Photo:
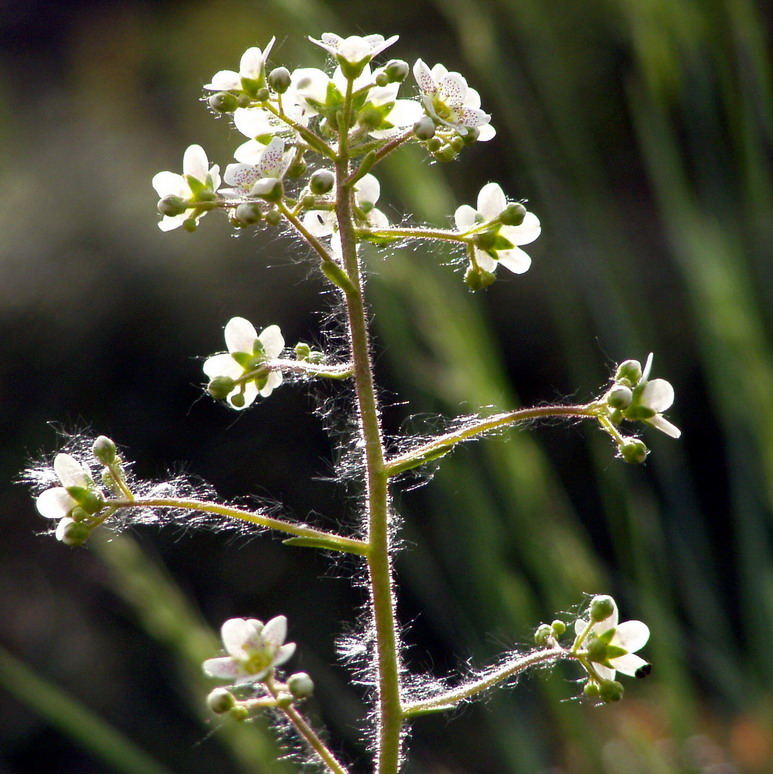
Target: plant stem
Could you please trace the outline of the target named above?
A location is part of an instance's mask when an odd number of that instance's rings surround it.
[[[391,477],[420,465],[425,462],[436,458],[450,451],[457,444],[499,428],[520,422],[538,418],[553,417],[598,418],[599,412],[597,403],[564,406],[558,405],[519,409],[485,418],[472,420],[459,429],[438,437],[429,442],[387,461],[386,466],[387,475]]]
[[[355,231],[358,235],[391,238],[402,238],[435,240],[450,241],[460,243],[465,243],[470,241],[458,232],[439,229],[415,228],[394,228],[390,227],[379,229],[359,228]]]
[[[324,541],[330,549],[362,556],[367,555],[369,548],[367,542],[334,534],[303,525],[289,522],[241,509],[216,503],[191,499],[165,498],[140,498],[132,500],[107,500],[106,505],[119,509],[135,507],[160,508],[172,508],[211,513],[287,533],[294,536]]]
[[[367,318],[354,227],[351,186],[347,184],[350,172],[347,129],[350,118],[352,84],[351,79],[348,83],[339,142],[339,153],[336,162],[336,208],[344,267],[351,281],[352,288],[344,290],[358,412],[359,430],[366,472],[366,503],[370,605],[376,636],[376,649],[378,720],[378,738],[376,770],[379,774],[397,774],[400,760],[400,743],[403,719],[401,706],[399,650],[389,544],[389,504],[388,477],[385,467],[379,408],[374,385]]]
[[[317,734],[298,711],[292,705],[284,706],[280,704],[278,708],[292,724],[300,735],[321,759],[330,771],[336,774],[347,774],[347,769],[339,762]],[[275,700],[279,698],[279,693],[272,678],[265,680],[266,687]]]
[[[502,666],[489,671],[480,678],[458,688],[422,701],[407,705],[403,710],[406,717],[419,714],[423,714],[436,708],[452,708],[460,702],[473,697],[518,674],[535,665],[550,663],[566,658],[573,657],[564,648],[556,646],[552,648],[535,651],[527,655],[513,659]]]

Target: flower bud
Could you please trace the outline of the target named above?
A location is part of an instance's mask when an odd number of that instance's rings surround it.
[[[596,595],[591,601],[589,611],[591,620],[595,622],[603,621],[613,614],[615,608],[615,604],[613,598],[607,595]]]
[[[553,633],[556,637],[559,637],[565,633],[567,628],[565,622],[557,619],[552,622],[551,626]]]
[[[510,226],[519,226],[523,221],[527,211],[523,204],[519,203],[511,203],[499,214],[499,219],[502,224]]]
[[[217,400],[224,400],[234,388],[234,381],[232,378],[225,376],[216,376],[207,384],[207,390],[211,396]]]
[[[375,82],[377,86],[383,87],[387,86],[390,82],[389,75],[388,77],[387,73],[382,71],[377,74],[375,78]]]
[[[89,536],[91,531],[87,525],[67,519],[63,529],[57,528],[57,536],[63,544],[74,547],[82,545]]]
[[[416,137],[420,140],[429,140],[433,138],[435,134],[436,128],[435,124],[429,116],[424,116],[414,123],[413,127],[413,131]]]
[[[547,644],[549,638],[554,634],[551,626],[543,623],[536,629],[534,637],[536,644],[543,646]]]
[[[284,67],[277,67],[270,72],[267,78],[269,86],[276,92],[280,94],[285,93],[291,84],[291,76],[289,70]]]
[[[429,151],[433,153],[439,151],[442,146],[441,140],[437,137],[433,137],[428,141],[426,146]],[[415,124],[414,127],[415,130]]]
[[[451,145],[447,145],[446,147],[439,151],[433,154],[434,158],[438,161],[443,162],[450,162],[454,160],[458,154],[456,150]]]
[[[77,498],[79,504],[83,510],[90,514],[98,513],[105,505],[104,499],[101,494],[92,490],[87,490],[84,494]]]
[[[591,698],[599,698],[599,687],[597,683],[588,679],[583,688],[583,693],[586,697]]]
[[[607,394],[607,402],[610,407],[617,409],[626,409],[631,403],[633,394],[631,389],[623,384],[617,384],[611,388]]]
[[[648,450],[645,444],[640,439],[631,438],[619,447],[619,452],[623,460],[630,464],[642,464],[646,459],[648,454]]]
[[[366,129],[373,130],[377,129],[383,123],[383,115],[377,108],[371,107],[367,107],[358,113],[357,118],[358,124]]]
[[[450,145],[452,149],[458,153],[462,150],[465,144],[463,137],[457,135],[450,140]]]
[[[256,93],[255,98],[259,101],[267,101],[270,96],[268,89],[264,88],[260,88]]]
[[[468,128],[467,132],[462,136],[462,138],[465,145],[470,145],[474,143],[479,139],[480,131],[477,127]]]
[[[281,179],[277,178],[262,178],[255,183],[252,187],[251,194],[270,202],[277,202],[281,200],[284,194],[284,187]]]
[[[278,226],[281,222],[281,214],[278,209],[272,208],[265,215],[265,220],[268,225],[273,226]]]
[[[237,103],[238,107],[246,108],[251,105],[251,98],[246,94],[240,94],[237,98]]]
[[[393,60],[388,61],[384,68],[384,71],[388,77],[390,82],[401,82],[405,80],[410,71],[408,63],[402,60],[393,59]]]
[[[210,107],[217,112],[226,113],[233,113],[239,106],[236,95],[226,92],[218,92],[208,98],[208,103]]]
[[[599,687],[599,696],[603,701],[608,703],[620,701],[623,697],[624,691],[624,687],[620,682],[612,680],[603,680]]]
[[[475,268],[471,264],[465,272],[464,281],[473,292],[489,286],[496,280],[495,274],[479,268]]]
[[[212,712],[216,714],[223,714],[230,711],[234,707],[236,702],[231,692],[224,688],[220,687],[212,690],[208,695],[206,699],[207,705]]]
[[[70,518],[74,521],[78,522],[83,521],[87,521],[91,515],[81,506],[75,506],[70,512]]]
[[[180,196],[170,195],[160,199],[157,205],[158,211],[163,215],[173,217],[183,213],[187,207],[186,203]]]
[[[245,405],[245,398],[243,393],[237,393],[230,397],[231,402],[234,407],[241,408]]]
[[[242,722],[248,719],[250,715],[249,710],[241,704],[237,704],[230,709],[229,714],[230,718],[238,722]]]
[[[301,177],[307,170],[307,163],[301,158],[292,162],[286,173],[288,177],[293,179]]]
[[[191,233],[197,231],[197,223],[195,218],[189,218],[182,222],[183,229]]]
[[[240,224],[249,225],[258,223],[262,218],[262,212],[260,208],[257,204],[249,203],[244,203],[237,206],[234,212],[234,217]]]
[[[297,359],[306,361],[309,357],[311,350],[309,345],[303,342],[298,342],[295,347],[294,350]]]
[[[329,193],[333,188],[335,181],[334,173],[327,169],[317,169],[311,176],[309,182],[309,187],[313,194],[318,195],[323,195]]]
[[[314,685],[313,681],[307,673],[303,672],[299,672],[290,676],[287,681],[287,687],[291,694],[297,699],[304,699],[310,697],[313,693],[314,689]]]
[[[615,381],[620,382],[631,387],[635,386],[640,380],[642,376],[642,368],[640,362],[636,360],[626,360],[618,366],[615,375]]]
[[[104,465],[109,465],[115,462],[116,458],[116,447],[114,442],[109,438],[103,435],[99,435],[95,440],[92,446],[92,453],[97,460]]]

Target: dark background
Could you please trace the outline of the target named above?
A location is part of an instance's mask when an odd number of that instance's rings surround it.
[[[312,673],[319,687],[312,708],[357,771],[365,770],[359,697],[335,655],[335,639],[352,628],[363,593],[347,582],[348,566],[270,538],[146,529],[71,551],[47,537],[27,491],[13,483],[30,457],[52,459],[64,431],[106,433],[123,445],[139,476],[159,479],[182,470],[210,482],[225,499],[248,494],[280,501],[291,516],[349,528],[355,504],[330,478],[349,396],[344,386],[286,387],[239,417],[201,396],[201,357],[222,348],[222,325],[234,314],[281,327],[289,344],[336,330],[331,301],[304,248],[276,234],[232,234],[224,219],[209,215],[197,234],[158,232],[150,179],[159,169],[179,170],[184,147],[198,141],[224,167],[242,137],[200,104],[201,86],[216,70],[235,67],[244,48],[278,37],[271,64],[322,66],[322,53],[303,39],[324,32],[401,34],[390,55],[458,68],[481,93],[499,134],[450,165],[431,165],[410,150],[382,167],[383,208],[390,216],[441,225],[488,180],[497,180],[512,198],[526,197],[544,225],[529,272],[471,296],[447,253],[422,249],[369,255],[378,372],[389,433],[430,432],[441,416],[596,394],[616,361],[656,352],[654,374],[672,381],[678,399],[669,415],[685,432],[678,443],[645,429],[652,456],[642,469],[614,461],[609,442],[591,427],[541,426],[462,448],[444,462],[429,486],[397,493],[407,547],[397,563],[410,666],[439,674],[488,662],[504,649],[528,643],[535,624],[573,610],[586,593],[614,593],[625,617],[645,619],[654,633],[645,653],[656,665],[649,681],[628,683],[624,703],[599,709],[577,702],[576,670],[540,674],[474,708],[415,722],[410,772],[762,772],[770,757],[771,609],[770,519],[773,473],[770,115],[769,18],[750,0],[677,3],[646,1],[422,0],[411,3],[191,2],[11,2],[0,8],[0,183],[1,465],[4,536],[0,550],[0,772],[283,771],[260,728],[223,726],[204,715],[198,663],[219,647],[211,632],[227,617],[287,615],[299,653],[292,666]]]

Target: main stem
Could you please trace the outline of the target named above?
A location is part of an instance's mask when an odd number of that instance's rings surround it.
[[[376,767],[377,774],[397,774],[400,760],[400,742],[403,719],[401,706],[399,652],[389,546],[389,494],[378,402],[374,385],[366,309],[354,229],[351,186],[347,182],[350,172],[346,130],[340,132],[339,152],[336,162],[336,209],[344,268],[353,286],[345,291],[345,296],[358,414],[359,429],[366,471],[367,540],[369,545],[368,566],[371,610],[376,636],[378,720],[378,743]],[[346,99],[348,113],[351,100],[351,80]]]

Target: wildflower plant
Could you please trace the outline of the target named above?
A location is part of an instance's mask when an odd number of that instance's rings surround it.
[[[101,435],[92,444],[78,438],[53,459],[53,469],[32,471],[39,514],[57,523],[52,532],[67,545],[81,545],[98,526],[120,530],[132,524],[240,525],[282,533],[287,544],[353,556],[354,572],[367,577],[368,598],[360,632],[368,658],[365,675],[374,772],[395,774],[406,759],[407,729],[421,715],[454,709],[536,667],[569,660],[584,674],[584,696],[605,702],[619,701],[624,691],[617,675],[645,677],[651,666],[636,653],[646,644],[650,630],[639,620],[619,623],[617,605],[610,596],[596,596],[574,620],[538,625],[532,650],[508,650],[489,668],[441,679],[411,674],[396,613],[394,559],[400,544],[392,494],[396,480],[452,452],[458,444],[541,418],[591,421],[610,438],[619,458],[629,463],[644,463],[649,452],[644,442],[625,428],[641,422],[677,439],[680,431],[662,415],[673,404],[674,390],[664,378],[650,379],[653,359],[622,361],[599,397],[587,403],[546,405],[461,418],[435,438],[385,438],[373,370],[363,245],[401,245],[419,240],[459,252],[464,265],[463,280],[473,292],[494,283],[499,263],[515,275],[528,271],[532,259],[521,248],[540,237],[540,219],[493,181],[482,186],[475,207],[462,203],[450,219],[455,227],[393,224],[379,208],[378,164],[405,145],[420,145],[433,160],[448,161],[496,135],[489,115],[481,107],[480,96],[460,74],[419,60],[412,66],[395,58],[380,66],[373,61],[398,40],[377,35],[342,37],[329,32],[312,41],[332,59],[331,69],[269,67],[274,41],[245,51],[238,71],[221,70],[204,86],[211,111],[228,115],[244,136],[222,178],[198,144],[184,152],[183,173],[159,172],[153,179],[163,232],[180,226],[193,233],[205,213],[222,212],[235,228],[260,232],[281,229],[304,242],[311,260],[330,284],[341,308],[348,348],[344,358],[299,343],[289,349],[278,326],[269,320],[234,317],[224,325],[226,351],[208,357],[203,364],[207,392],[227,409],[244,410],[290,381],[337,380],[353,394],[354,454],[358,455],[360,528],[348,535],[289,520],[273,510],[233,507],[178,480],[157,483],[138,481],[112,441]],[[243,721],[265,712],[284,716],[308,748],[308,760],[339,774],[350,768],[305,717],[303,703],[314,691],[309,674],[287,672],[296,646],[286,641],[288,622],[281,614],[265,623],[255,618],[232,618],[221,625],[224,655],[215,654],[202,665],[205,674],[221,682],[206,699],[211,711]]]

